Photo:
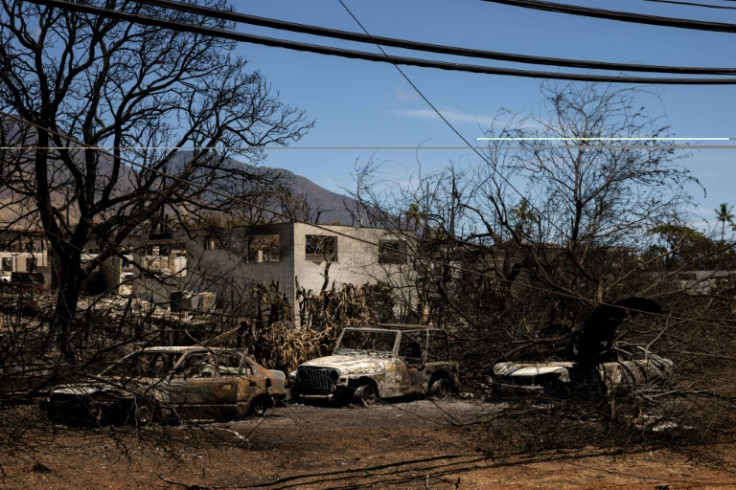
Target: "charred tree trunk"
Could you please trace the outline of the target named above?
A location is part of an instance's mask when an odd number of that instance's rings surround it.
[[[81,266],[81,252],[76,250],[71,243],[62,254],[56,254],[58,260],[56,266],[58,273],[58,291],[54,316],[51,322],[49,336],[51,340],[67,362],[73,364],[75,359],[71,341],[76,310],[80,295],[81,284],[84,278]]]

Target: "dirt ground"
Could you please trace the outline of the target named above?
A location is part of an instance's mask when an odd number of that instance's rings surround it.
[[[623,452],[589,447],[579,450],[543,452],[532,455],[498,456],[479,445],[483,421],[497,413],[500,406],[478,400],[447,399],[439,401],[425,400],[386,404],[367,408],[294,405],[276,408],[263,419],[252,418],[226,423],[194,423],[181,426],[154,426],[142,429],[111,427],[83,430],[48,424],[35,407],[25,407],[25,413],[22,444],[17,444],[13,434],[4,434],[0,442],[0,488],[24,489],[235,488],[279,489],[300,488],[429,488],[433,489],[520,488],[632,488],[655,489],[699,488],[736,488],[736,450],[733,445]]]

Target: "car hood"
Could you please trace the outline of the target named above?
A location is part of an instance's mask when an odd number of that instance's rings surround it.
[[[287,395],[286,386],[286,376],[284,372],[279,370],[268,369],[271,381],[271,394],[276,395]]]
[[[558,374],[562,382],[570,382],[570,371],[576,367],[577,363],[573,362],[528,363],[508,362],[494,364],[493,371],[494,375],[498,376],[525,377],[529,377],[552,374]]]
[[[312,360],[305,362],[299,367],[324,368],[330,368],[338,370],[341,375],[372,374],[378,374],[386,371],[387,366],[391,363],[390,359],[386,359],[362,356],[333,355]]]
[[[621,389],[629,389],[635,386],[653,382],[665,381],[671,376],[673,368],[673,362],[669,359],[650,353],[646,359],[610,361],[596,364],[594,368],[599,378],[604,384],[609,392]],[[524,363],[516,362],[502,362],[494,365],[493,374],[497,377],[534,377],[542,375],[557,374],[561,382],[571,382],[571,375],[576,370],[585,370],[585,365],[575,362]]]
[[[82,383],[59,385],[50,390],[50,393],[55,395],[76,396],[88,396],[100,393],[114,391],[120,391],[120,388],[110,383],[98,382],[93,383]]]
[[[115,393],[119,395],[130,395],[133,393],[142,393],[162,385],[161,381],[157,379],[146,378],[126,379],[124,382],[119,379],[112,378],[110,379],[98,379],[93,381],[85,382],[69,383],[55,386],[49,392],[49,394],[67,396],[89,396],[104,393]]]

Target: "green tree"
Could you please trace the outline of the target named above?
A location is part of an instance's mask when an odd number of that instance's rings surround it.
[[[725,237],[725,227],[727,223],[733,223],[734,216],[732,212],[733,210],[733,206],[730,206],[726,203],[720,203],[718,208],[715,210],[716,214],[717,221],[721,223],[722,228],[721,233],[721,241],[724,241]]]
[[[523,198],[520,203],[511,210],[513,216],[516,223],[513,228],[516,235],[522,240],[531,233],[530,227],[537,218],[527,199]]]
[[[674,267],[697,267],[698,262],[712,252],[713,244],[704,234],[688,226],[679,224],[664,224],[652,228],[649,233],[660,238],[664,246],[653,245],[649,250],[649,255],[664,257],[665,270],[670,270]]]
[[[419,204],[415,203],[410,203],[408,209],[406,213],[407,223],[410,227],[416,233],[418,230],[422,221],[422,217],[420,209]]]

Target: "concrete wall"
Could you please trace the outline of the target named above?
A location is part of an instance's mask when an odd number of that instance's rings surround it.
[[[196,284],[193,291],[214,291],[226,301],[237,301],[238,292],[246,290],[255,283],[265,286],[278,285],[278,291],[284,294],[290,305],[296,322],[296,283],[305,290],[317,293],[323,288],[327,263],[323,258],[307,257],[306,248],[309,235],[336,237],[337,243],[337,259],[330,262],[327,276],[329,289],[334,283],[360,285],[374,283],[380,280],[406,283],[407,267],[394,264],[379,264],[378,240],[391,238],[386,230],[343,226],[314,226],[306,224],[277,224],[248,227],[231,231],[228,238],[230,245],[223,249],[207,250],[207,239],[204,235],[195,240],[189,248],[189,270]],[[279,238],[279,261],[258,261],[259,255],[248,248],[249,239],[277,234]],[[238,240],[244,243],[242,247],[237,245]]]
[[[329,262],[327,289],[336,284],[364,285],[380,281],[399,286],[407,285],[411,274],[407,264],[379,263],[379,243],[383,240],[395,240],[387,230],[344,226],[319,226],[285,223],[242,227],[219,231],[214,235],[205,231],[172,237],[170,241],[185,244],[187,269],[176,274],[159,274],[158,279],[137,277],[130,288],[124,288],[136,296],[162,304],[169,304],[171,292],[184,291],[194,293],[215,292],[219,304],[248,305],[253,298],[254,284],[262,285],[267,291],[275,289],[288,301],[293,318],[298,322],[296,307],[297,286],[318,294],[325,283],[325,273],[328,263],[321,254],[307,255],[307,243],[310,236],[333,237],[337,244],[337,256]],[[117,259],[109,269],[115,273],[104,274],[104,282],[107,286],[113,278],[119,281],[122,276],[138,276],[138,271],[123,267]],[[130,242],[131,250],[147,249],[145,238],[139,238]],[[143,258],[139,252],[135,252],[134,260],[139,261]],[[278,246],[273,244],[278,236]]]
[[[322,288],[325,278],[326,261],[309,260],[306,256],[306,244],[308,235],[333,236],[337,239],[337,260],[331,261],[328,272],[329,288],[335,283],[360,285],[375,283],[379,280],[386,280],[388,272],[396,267],[379,264],[379,250],[375,244],[381,239],[391,238],[385,230],[368,228],[356,228],[345,226],[327,226],[318,228],[305,224],[294,224],[294,276],[298,279],[299,285],[308,290],[318,291]]]

